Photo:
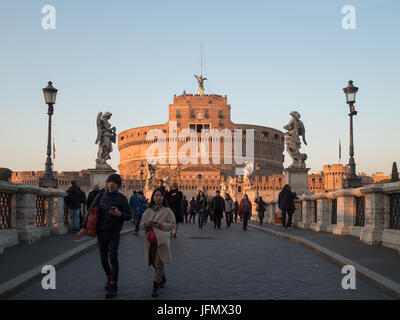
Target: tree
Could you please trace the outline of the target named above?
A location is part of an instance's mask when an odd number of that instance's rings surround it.
[[[394,182],[399,181],[399,176],[396,162],[393,162],[392,171],[391,182]]]
[[[10,169],[6,168],[0,168],[0,181],[9,181],[10,178],[11,180],[11,175],[12,171]]]

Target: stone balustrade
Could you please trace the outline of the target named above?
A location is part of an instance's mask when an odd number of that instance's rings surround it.
[[[324,193],[320,193],[313,195],[301,195],[296,202],[296,212],[293,218],[294,225],[300,228],[313,230],[318,232],[323,231],[339,235],[348,235],[356,237],[362,241],[369,244],[380,244],[400,251],[400,182],[395,182],[384,184],[373,184],[354,189],[345,189]],[[278,205],[276,200],[267,202],[265,217],[265,222],[270,223],[274,223],[274,214],[279,211]]]
[[[4,248],[22,243],[31,243],[38,240],[43,237],[51,235],[60,235],[68,232],[68,227],[64,223],[64,198],[68,194],[60,189],[46,189],[31,185],[13,184],[8,182],[0,181],[0,254]]]

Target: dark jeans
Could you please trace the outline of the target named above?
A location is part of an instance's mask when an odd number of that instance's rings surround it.
[[[200,210],[198,213],[198,222],[199,228],[202,228],[207,217],[207,213],[203,210]]]
[[[231,224],[233,219],[233,214],[231,212],[227,212],[225,213],[226,223],[227,227],[230,227]]]
[[[136,221],[135,228],[135,232],[138,232],[139,230],[141,220],[142,216],[142,214],[138,215],[136,215]]]
[[[282,226],[286,228],[291,227],[292,221],[293,212],[290,211],[286,209],[282,209]],[[288,220],[286,224],[286,221],[286,213],[288,216]]]
[[[218,214],[214,213],[214,226],[218,228],[219,230],[221,226],[221,224],[222,214]]]
[[[259,220],[259,224],[262,225],[264,218],[264,212],[258,214]]]
[[[247,230],[248,221],[249,215],[247,214],[245,214],[243,218],[243,229],[246,230]]]
[[[195,223],[195,218],[196,212],[194,211],[190,213],[189,222],[189,224],[192,220],[193,218],[193,223]]]
[[[111,281],[118,282],[119,267],[118,258],[118,251],[120,239],[120,232],[113,233],[105,232],[99,232],[98,235],[98,243],[100,252],[101,262],[104,270],[107,276],[111,276]]]
[[[238,213],[239,212],[235,212],[234,216],[235,214],[235,223],[237,223]]]

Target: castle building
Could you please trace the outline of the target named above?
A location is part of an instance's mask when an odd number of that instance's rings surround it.
[[[173,103],[169,105],[169,114],[168,121],[164,124],[132,128],[118,134],[118,148],[120,152],[119,173],[126,179],[140,179],[140,164],[147,165],[149,148],[157,142],[165,143],[165,149],[155,153],[154,160],[166,159],[165,163],[154,164],[158,169],[173,168],[179,167],[179,173],[173,178],[178,182],[189,181],[197,184],[201,184],[208,180],[218,184],[221,177],[235,176],[235,168],[244,167],[242,163],[236,163],[234,154],[239,153],[245,157],[249,141],[254,141],[254,164],[259,164],[260,170],[256,173],[261,176],[268,176],[282,173],[283,169],[284,134],[280,131],[269,127],[246,124],[236,124],[231,121],[231,107],[228,103],[226,95],[206,94],[199,89],[199,94],[183,94],[179,96],[174,96]],[[198,148],[195,158],[190,154],[192,161],[187,164],[181,163],[178,155],[173,160],[174,154],[179,154],[188,142],[193,141],[193,135],[197,138]],[[231,163],[223,161],[230,155],[232,159]],[[240,150],[234,150],[236,142],[240,144]],[[254,140],[253,138],[249,129],[254,129]],[[218,148],[214,150],[214,142]],[[241,128],[242,135],[238,133]],[[157,137],[153,132],[158,132]],[[217,131],[217,135],[212,134]]]

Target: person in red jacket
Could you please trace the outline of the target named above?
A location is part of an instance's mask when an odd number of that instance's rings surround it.
[[[239,214],[243,221],[243,230],[247,230],[247,227],[248,221],[252,215],[252,204],[248,197],[246,193],[241,201],[239,207]]]

